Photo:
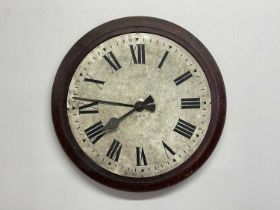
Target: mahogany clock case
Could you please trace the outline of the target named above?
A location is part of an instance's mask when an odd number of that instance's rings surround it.
[[[176,184],[192,174],[206,161],[213,151],[221,135],[225,120],[226,110],[226,98],[225,89],[222,77],[216,62],[203,44],[189,32],[179,26],[165,20],[149,17],[126,17],[108,22],[92,30],[82,37],[70,50],[64,58],[59,68],[54,81],[51,100],[52,116],[54,127],[59,140],[63,148],[75,165],[87,175],[93,179],[103,184],[120,190],[133,191],[138,192],[156,190]],[[68,120],[66,102],[69,87],[71,79],[76,69],[82,60],[87,54],[101,43],[113,37],[124,34],[137,32],[150,33],[162,36],[172,40],[186,49],[197,61],[201,67],[208,81],[210,89],[212,106],[210,123],[204,139],[198,148],[191,157],[178,167],[166,173],[156,176],[144,178],[138,178],[126,177],[111,173],[94,163],[82,150],[76,141],[72,133]]]

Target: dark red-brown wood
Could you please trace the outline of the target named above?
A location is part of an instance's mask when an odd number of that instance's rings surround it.
[[[174,24],[164,20],[150,17],[127,17],[108,22],[95,28],[85,35],[72,47],[63,60],[59,68],[54,81],[52,92],[52,115],[54,127],[59,140],[62,146],[67,154],[78,168],[91,178],[103,184],[120,190],[133,191],[147,191],[156,190],[176,184],[192,174],[208,159],[215,147],[221,135],[225,119],[226,109],[226,98],[225,89],[222,77],[218,67],[212,56],[203,44],[199,40],[186,30]],[[98,45],[106,40],[115,36],[135,32],[142,32],[151,33],[163,36],[174,41],[191,53],[201,66],[209,83],[211,93],[212,109],[210,124],[202,143],[192,156],[177,168],[171,171],[158,176],[143,178],[132,178],[120,176],[112,173],[102,168],[96,164],[84,153],[75,140],[70,128],[67,115],[66,105],[66,101],[69,85],[72,77],[78,65],[87,54]]]

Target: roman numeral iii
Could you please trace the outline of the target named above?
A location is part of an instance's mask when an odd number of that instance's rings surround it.
[[[177,86],[184,82],[185,81],[192,77],[192,75],[190,71],[187,71],[187,72],[175,79],[174,81]]]
[[[199,109],[200,107],[200,98],[185,98],[181,99],[181,109]]]
[[[115,161],[118,161],[120,154],[122,146],[122,144],[118,141],[114,139],[113,142],[110,147],[106,155],[109,158]]]
[[[102,57],[108,62],[112,69],[114,69],[116,71],[120,69],[121,67],[121,66],[115,56],[112,52],[113,51],[111,51]]]
[[[93,102],[91,103],[80,106],[79,107],[79,114],[87,114],[98,113],[98,106],[97,108],[98,102]]]
[[[144,149],[139,147],[136,147],[136,154],[137,162],[137,166],[148,165],[147,162],[146,155],[145,157]]]
[[[183,136],[190,139],[192,136],[196,128],[197,127],[181,119],[179,119],[174,129],[172,130]]]
[[[134,64],[145,64],[145,45],[143,44],[137,44],[136,46],[132,45],[129,45],[130,47],[131,52],[132,56],[132,60]]]
[[[85,128],[85,132],[87,136],[91,141],[94,145],[105,133],[105,132],[103,124],[100,122],[99,122],[95,124],[86,129]]]

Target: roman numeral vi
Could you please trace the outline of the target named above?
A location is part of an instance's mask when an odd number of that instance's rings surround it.
[[[137,164],[137,166],[148,165],[147,162],[146,157],[144,151],[144,149],[139,147],[136,147]]]

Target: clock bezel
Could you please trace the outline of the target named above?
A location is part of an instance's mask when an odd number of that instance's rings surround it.
[[[226,111],[226,97],[224,83],[218,67],[214,59],[204,45],[195,37],[189,32],[179,26],[164,20],[151,17],[126,17],[120,19],[112,20],[93,29],[76,42],[66,55],[59,67],[53,85],[51,102],[52,116],[54,127],[58,138],[63,148],[74,164],[87,175],[93,179],[105,185],[121,190],[139,192],[156,190],[173,185],[188,177],[192,174],[206,161],[213,151],[218,142],[224,126]],[[82,150],[76,141],[73,135],[69,124],[66,105],[68,90],[72,77],[78,66],[85,56],[93,49],[101,43],[111,38],[122,34],[133,33],[142,33],[156,34],[167,38],[177,43],[190,52],[200,65],[208,81],[210,89],[212,106],[211,107],[211,117],[208,129],[202,142],[196,151],[186,161],[176,168],[163,174],[151,177],[139,178],[127,177],[114,174],[94,163]]]

